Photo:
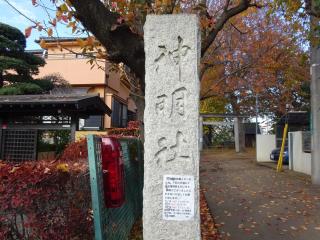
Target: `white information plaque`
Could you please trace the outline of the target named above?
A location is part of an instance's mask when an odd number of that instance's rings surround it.
[[[172,175],[164,175],[163,178],[163,220],[171,220],[182,221],[191,220],[194,216],[194,187],[195,189],[194,180],[194,176]]]

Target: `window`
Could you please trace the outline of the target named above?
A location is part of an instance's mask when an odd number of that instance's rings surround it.
[[[87,130],[98,130],[102,129],[102,116],[98,115],[92,115],[88,117],[88,118],[81,121],[80,120],[79,127],[80,129]]]
[[[124,104],[113,98],[112,105],[111,125],[113,127],[120,127],[118,128],[126,127],[127,125],[127,105]]]
[[[128,117],[128,122],[131,121],[135,121],[137,118],[136,114],[137,116],[136,112],[128,110],[128,114],[126,115],[128,115],[127,119]]]

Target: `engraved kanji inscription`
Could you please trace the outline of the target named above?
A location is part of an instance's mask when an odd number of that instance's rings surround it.
[[[184,87],[182,87],[176,90],[172,93],[172,107],[170,115],[171,116],[175,114],[177,114],[181,116],[184,116],[185,112],[185,108],[186,92],[186,88]]]
[[[170,162],[178,159],[183,160],[190,160],[192,159],[192,155],[189,149],[188,141],[186,139],[181,131],[177,131],[176,136],[174,143],[168,141],[167,137],[163,137],[159,138],[158,143],[158,149],[159,149],[155,154],[155,160],[158,165],[161,162]]]
[[[158,164],[160,161],[164,161],[166,159],[167,149],[168,151],[167,142],[167,138],[165,137],[161,137],[158,141],[158,145],[159,149],[155,155],[155,159]]]
[[[185,108],[187,95],[187,91],[185,87],[181,87],[173,91],[169,96],[165,94],[160,95],[156,97],[155,108],[157,115],[169,118],[176,117],[180,117],[185,116]]]
[[[159,55],[154,61],[156,64],[156,72],[158,72],[160,65],[166,65],[171,64],[178,65],[178,79],[181,83],[182,80],[181,75],[182,61],[183,59],[187,54],[191,48],[187,45],[183,45],[183,40],[179,35],[177,39],[178,41],[178,46],[177,48],[172,50],[168,50],[167,46],[163,45],[159,45],[158,48],[160,53]]]
[[[162,94],[164,95],[157,96],[156,103],[156,111],[158,115],[164,115],[165,113],[166,104],[167,98],[168,98],[166,94]]]

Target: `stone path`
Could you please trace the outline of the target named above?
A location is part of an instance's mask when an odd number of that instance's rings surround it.
[[[209,207],[214,217],[221,235],[221,239],[248,240],[253,240],[257,239],[262,240],[320,240],[320,187],[311,185],[309,177],[289,171],[278,173],[273,169],[264,166],[260,166],[254,163],[254,153],[244,154],[236,154],[231,151],[218,152],[208,151],[204,151],[202,155],[200,166],[200,180],[202,188],[204,188]]]

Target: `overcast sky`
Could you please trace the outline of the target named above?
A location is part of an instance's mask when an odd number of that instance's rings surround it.
[[[35,25],[27,19],[21,15],[10,6],[6,2],[5,0],[0,0],[0,22],[6,23],[19,29],[24,33],[25,29],[30,26]],[[17,9],[30,18],[38,22],[48,21],[47,13],[39,6],[36,7],[32,5],[32,0],[6,0],[9,2],[17,8]],[[46,32],[40,32],[33,28],[31,36],[27,40],[27,49],[40,49],[40,46],[34,42],[37,38],[38,40],[40,36],[47,36]],[[58,31],[60,37],[68,37],[72,36],[71,33],[71,29],[64,26],[58,25]],[[40,0],[50,8],[54,9],[54,6],[50,2],[50,0]],[[51,15],[55,17],[55,11],[48,10]]]

